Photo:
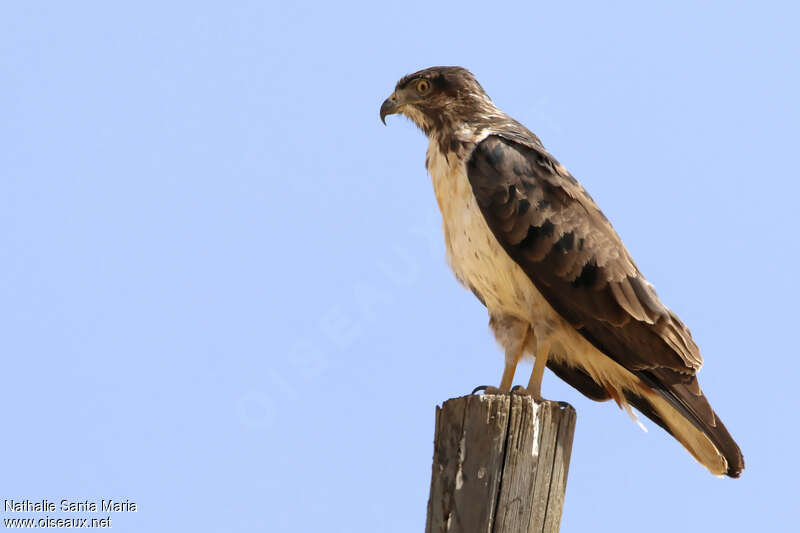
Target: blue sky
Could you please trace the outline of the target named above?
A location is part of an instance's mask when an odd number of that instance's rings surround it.
[[[794,527],[797,490],[797,352],[798,178],[798,8],[793,3],[669,2],[658,7],[636,2],[433,3],[5,2],[0,9],[0,337],[3,419],[1,499],[131,499],[139,512],[114,516],[115,531],[271,531],[402,532],[423,530],[429,481],[435,404],[500,379],[503,358],[489,333],[484,308],[455,282],[445,263],[438,211],[424,166],[425,137],[407,121],[392,116],[384,128],[377,110],[401,75],[435,64],[459,64],[472,70],[498,105],[537,133],[551,152],[587,186],[663,299],[690,326],[707,363],[699,375],[705,392],[743,449],[747,465],[741,480],[715,479],[652,422],[645,435],[615,405],[591,403],[547,372],[543,395],[572,403],[579,412],[562,531],[788,531]]]

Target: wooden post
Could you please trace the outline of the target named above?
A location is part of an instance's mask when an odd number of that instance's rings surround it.
[[[576,417],[575,409],[563,402],[535,402],[528,396],[512,395],[472,395],[448,400],[437,410],[431,485],[425,533],[557,533],[559,529]]]

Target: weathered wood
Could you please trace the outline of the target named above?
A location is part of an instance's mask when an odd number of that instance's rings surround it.
[[[559,529],[576,417],[575,411],[569,404],[548,401],[537,403],[527,396],[512,395],[473,395],[447,400],[441,408],[437,407],[432,474],[425,533],[556,533]]]

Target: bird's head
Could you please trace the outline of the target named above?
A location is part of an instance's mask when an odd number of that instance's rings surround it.
[[[393,114],[402,114],[409,118],[429,136],[433,132],[443,132],[473,118],[484,117],[496,109],[488,96],[471,72],[461,67],[452,66],[448,67],[431,67],[403,77],[398,82],[393,93],[384,101],[380,109],[380,118],[385,123],[385,116]]]

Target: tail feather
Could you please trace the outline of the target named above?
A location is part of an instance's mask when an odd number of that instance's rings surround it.
[[[626,391],[626,399],[641,412],[666,430],[687,448],[695,458],[715,474],[738,478],[744,468],[744,460],[740,449],[719,417],[714,412],[699,386],[696,376],[682,376],[683,383],[664,384],[654,373],[637,373],[645,385],[639,392]]]
[[[624,389],[624,400],[674,437],[702,464],[716,475],[739,476],[744,468],[744,461],[740,449],[710,405],[703,393],[695,376],[678,374],[673,372],[658,370],[635,373],[639,383],[635,390]],[[591,399],[601,401],[612,399],[611,388],[604,388],[582,369],[551,359],[547,365],[555,374]],[[620,398],[614,397],[615,401],[620,404]]]

